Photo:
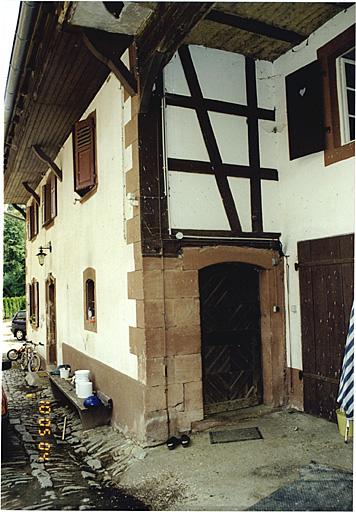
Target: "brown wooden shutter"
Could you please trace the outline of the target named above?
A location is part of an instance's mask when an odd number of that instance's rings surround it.
[[[33,230],[32,235],[34,236],[38,234],[38,218],[39,210],[38,205],[35,201],[32,206],[33,206]]]
[[[26,209],[26,213],[27,231],[27,236],[28,240],[31,240],[31,207],[27,207]]]
[[[49,222],[51,219],[51,184],[48,180],[45,186],[45,218],[46,222]]]
[[[42,186],[41,203],[41,208],[42,224],[43,226],[46,222],[46,185],[44,185]]]
[[[57,214],[57,179],[56,177],[53,173],[50,178],[50,180],[48,184],[50,189],[50,218],[53,219]]]
[[[35,324],[37,328],[39,325],[39,284],[36,280],[33,284],[34,294],[34,306]]]
[[[28,285],[29,301],[29,316],[31,317],[33,313],[33,289],[32,284],[30,284]]]
[[[91,187],[95,184],[95,125],[93,116],[91,116],[86,119],[77,123],[76,123],[74,131],[74,149],[75,171],[75,190],[82,190]]]
[[[323,97],[322,74],[320,63],[315,61],[287,76],[285,80],[286,86],[288,126],[290,158],[291,160],[317,152],[322,151],[325,147],[324,108]]]

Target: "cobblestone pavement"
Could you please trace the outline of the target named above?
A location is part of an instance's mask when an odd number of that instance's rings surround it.
[[[68,406],[54,399],[47,379],[43,378],[39,388],[29,387],[25,380],[25,375],[15,364],[11,370],[3,372],[3,383],[9,402],[10,425],[8,435],[4,438],[2,454],[1,495],[1,509],[90,510],[144,510],[148,508],[136,499],[125,494],[115,485],[120,475],[132,462],[145,456],[145,451],[135,445],[109,426],[102,427],[83,432],[77,413]],[[45,439],[39,435],[39,420],[42,416],[39,410],[40,400],[48,401],[50,405],[50,431]],[[39,442],[49,442],[51,446],[47,462],[42,460]],[[63,419],[67,416],[67,424],[64,441],[62,439]]]

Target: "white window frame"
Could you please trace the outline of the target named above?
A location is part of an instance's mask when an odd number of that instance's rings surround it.
[[[352,47],[346,51],[336,59],[337,81],[337,89],[339,109],[340,127],[340,131],[341,141],[342,145],[346,144],[352,141],[350,134],[349,121],[350,116],[355,119],[355,116],[349,113],[348,108],[347,90],[351,90],[356,91],[352,88],[347,86],[346,81],[346,77],[345,64],[348,63],[355,66],[355,61],[346,58],[343,56],[351,51],[356,47]]]

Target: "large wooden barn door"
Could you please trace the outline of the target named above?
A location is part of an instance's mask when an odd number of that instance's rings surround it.
[[[214,265],[201,270],[199,274],[201,317],[203,385],[204,410],[206,414],[236,409],[256,405],[262,401],[262,379],[260,349],[260,317],[259,294],[259,275],[257,270],[250,265],[228,263]]]
[[[353,235],[347,235],[329,238],[299,242],[298,248],[302,334],[303,374],[304,388],[304,410],[311,414],[335,421],[335,410],[341,367],[353,297],[353,273],[354,239]]]

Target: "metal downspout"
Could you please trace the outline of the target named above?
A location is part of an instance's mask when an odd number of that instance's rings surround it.
[[[10,65],[6,84],[4,106],[4,138],[6,142],[8,131],[12,116],[18,90],[19,82],[22,74],[24,61],[26,52],[31,36],[32,23],[41,2],[29,1],[23,1],[20,5],[19,17],[17,23],[15,36],[11,56]]]

